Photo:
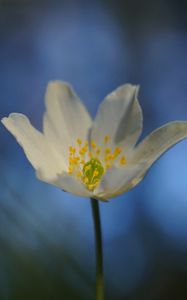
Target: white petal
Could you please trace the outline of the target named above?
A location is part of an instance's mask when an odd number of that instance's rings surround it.
[[[106,174],[101,181],[100,185],[98,187],[94,192],[94,196],[97,198],[102,198],[106,200],[116,196],[125,192],[137,184],[137,182],[143,171],[145,166],[144,164],[129,164],[129,165],[122,167],[112,167]]]
[[[125,192],[132,188],[136,185],[141,181],[152,164],[166,151],[175,144],[183,139],[187,137],[187,122],[171,122],[159,128],[153,132],[138,145],[133,151],[131,157],[128,158],[132,160],[127,165],[122,168],[117,168],[115,167],[110,169],[103,178],[100,185],[94,192],[97,195],[94,197],[109,199]]]
[[[63,168],[63,162],[59,158],[55,151],[51,147],[44,136],[32,126],[30,122],[26,116],[22,114],[13,113],[7,118],[2,118],[2,122],[7,129],[14,135],[18,142],[22,147],[28,159],[32,165],[36,170],[41,169],[43,173],[45,173],[47,177],[54,177],[57,172],[62,172]]]
[[[91,135],[91,139],[96,141],[99,146],[102,146],[103,142],[103,138],[108,135],[111,139],[110,146],[113,147],[116,145],[122,145],[126,150],[134,146],[142,130],[142,114],[140,106],[137,99],[138,86],[134,86],[129,84],[125,84],[117,89],[107,96],[101,104],[98,111],[96,118],[94,122],[92,131]]]
[[[46,95],[46,112],[44,118],[44,134],[55,146],[58,150],[64,157],[67,162],[68,148],[69,146],[73,146],[77,139],[80,138],[84,141],[87,137],[89,128],[91,127],[92,122],[91,118],[86,109],[72,89],[68,84],[60,81],[53,81],[48,84]]]
[[[165,152],[171,147],[183,139],[187,137],[187,122],[179,121],[174,121],[176,122],[171,122],[159,128],[154,131],[149,135],[136,147],[132,153],[132,157],[131,160],[135,163],[142,163],[146,162],[149,168],[164,152]]]
[[[187,122],[177,121],[175,122],[171,122],[159,128],[154,131],[139,144],[132,153],[131,158],[131,163],[143,166],[141,172],[132,180],[130,188],[131,188],[138,184],[142,180],[149,169],[154,162],[163,154],[170,148],[183,139],[187,137]]]
[[[92,193],[88,190],[86,188],[83,184],[74,177],[73,177],[66,173],[66,174],[64,173],[63,175],[59,175],[55,178],[51,180],[48,183],[52,184],[61,189],[65,191],[73,194],[78,196],[87,197],[91,197],[91,195]]]

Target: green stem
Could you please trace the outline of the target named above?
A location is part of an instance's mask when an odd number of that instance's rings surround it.
[[[104,288],[103,269],[103,262],[102,243],[101,223],[100,219],[99,202],[99,201],[92,198],[91,199],[92,213],[93,217],[95,234],[95,239],[96,259],[96,300],[104,300]]]

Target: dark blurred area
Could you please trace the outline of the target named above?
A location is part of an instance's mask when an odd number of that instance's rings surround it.
[[[157,127],[172,120],[187,120],[187,1],[157,0],[129,1],[100,0],[32,1],[0,0],[0,118],[12,112],[21,112],[27,115],[35,126],[41,130],[45,88],[49,80],[60,79],[71,83],[93,116],[105,95],[123,83],[128,82],[141,85],[139,98],[144,114],[144,136]],[[0,160],[1,166],[0,185],[0,300],[31,300],[53,299],[57,300],[94,299],[95,261],[93,227],[89,200],[78,198],[36,180],[34,172],[14,138],[1,125]],[[154,166],[141,184],[129,192],[107,203],[101,203],[101,210],[104,241],[104,258],[106,293],[106,300],[174,300],[187,299],[187,141],[183,141],[161,158]]]

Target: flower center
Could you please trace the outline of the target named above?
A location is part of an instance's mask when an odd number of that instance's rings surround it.
[[[120,147],[116,147],[113,151],[108,145],[110,138],[109,136],[105,136],[103,140],[103,147],[98,147],[94,140],[91,141],[90,150],[88,147],[88,141],[83,143],[79,137],[76,142],[76,147],[70,146],[69,149],[69,158],[68,173],[77,177],[86,186],[88,190],[93,191],[98,185],[102,177],[106,172],[110,168],[111,168],[116,161],[117,160],[120,166],[126,165],[126,159],[124,155],[120,156],[122,151]]]
[[[98,184],[101,178],[104,173],[104,169],[101,163],[98,159],[94,158],[92,158],[83,166],[82,173],[83,173],[82,180],[86,186],[87,186],[89,190],[93,190]]]

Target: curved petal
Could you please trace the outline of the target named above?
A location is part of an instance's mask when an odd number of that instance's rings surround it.
[[[134,163],[142,163],[146,162],[149,168],[164,152],[165,152],[170,148],[183,139],[187,137],[187,122],[180,121],[176,121],[174,122],[170,122],[159,128],[154,131],[149,135],[136,147],[132,153],[131,160]]]
[[[49,177],[54,177],[55,174],[62,171],[64,167],[62,160],[60,160],[58,155],[52,147],[49,144],[44,135],[37,130],[33,127],[28,119],[25,115],[16,113],[11,113],[8,118],[2,118],[2,122],[7,129],[11,132],[23,149],[28,159],[32,165],[36,170],[39,169]]]
[[[144,177],[148,170],[155,161],[167,150],[178,142],[187,137],[187,122],[180,122],[178,121],[169,123],[159,128],[153,132],[138,145],[133,151],[128,165],[123,168],[111,168],[109,172],[104,176],[99,187],[95,191],[96,197],[100,198],[109,199],[125,192],[137,185]]]
[[[100,185],[98,187],[94,192],[94,196],[97,198],[105,199],[106,200],[112,198],[125,192],[136,185],[139,178],[144,170],[145,166],[145,164],[130,164],[124,167],[112,167],[106,174],[101,181]]]
[[[111,148],[117,145],[121,145],[126,151],[134,146],[142,130],[142,112],[139,104],[137,98],[138,86],[134,86],[129,84],[125,84],[115,90],[104,99],[100,106],[94,122],[91,134],[91,139],[95,141],[101,147],[103,143],[103,138],[110,135],[111,139],[109,142]]]
[[[45,174],[42,174],[39,169],[39,172],[37,172],[37,177],[41,180],[48,183],[53,185],[65,191],[73,194],[78,196],[87,197],[91,197],[92,193],[88,190],[86,188],[83,184],[74,177],[73,177],[66,173],[59,174],[53,178],[47,179],[49,178],[45,178]]]
[[[131,162],[138,165],[142,165],[142,170],[137,175],[131,182],[129,186],[122,186],[121,193],[125,192],[127,187],[127,191],[128,190],[138,184],[144,177],[154,162],[163,154],[178,142],[187,137],[187,122],[177,121],[175,122],[171,122],[159,128],[154,131],[147,137],[137,146],[132,154],[131,158]]]
[[[77,139],[80,138],[84,141],[87,137],[89,128],[91,127],[92,122],[91,118],[86,109],[72,89],[68,84],[60,81],[53,81],[48,84],[45,101],[46,103],[46,112],[44,116],[44,134],[55,146],[58,150],[64,157],[67,162],[67,158],[68,152],[67,150],[69,146],[73,146]]]

